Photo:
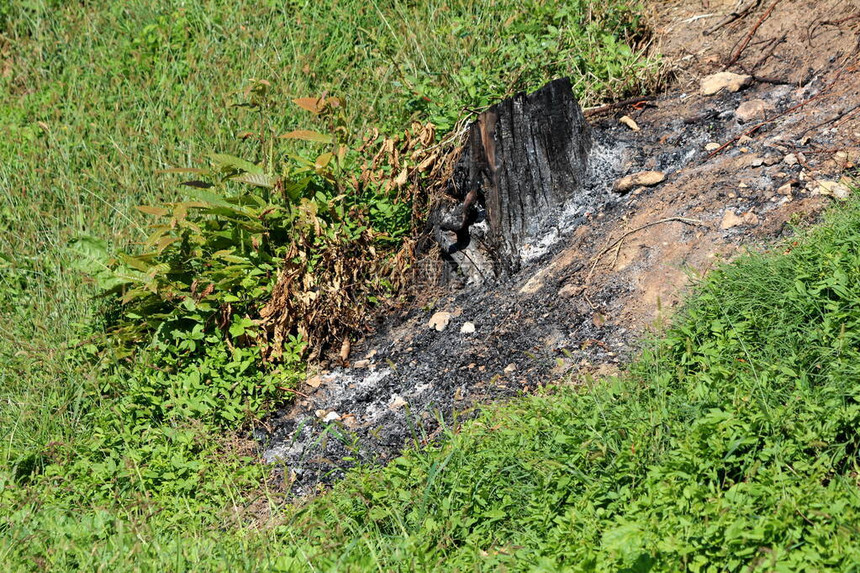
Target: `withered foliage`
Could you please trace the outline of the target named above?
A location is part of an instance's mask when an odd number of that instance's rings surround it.
[[[380,248],[377,231],[367,227],[358,236],[349,238],[339,233],[327,235],[318,228],[319,221],[315,213],[306,213],[298,226],[269,301],[261,308],[259,321],[268,359],[277,359],[287,337],[298,334],[308,343],[310,359],[318,358],[324,349],[335,350],[344,346],[344,340],[365,332],[368,312],[381,297],[396,295],[416,280],[416,243],[420,238],[428,209],[451,170],[458,151],[455,136],[437,144],[435,129],[432,124],[413,123],[410,129],[391,137],[384,137],[376,130],[367,134],[357,151],[362,160],[360,174],[349,177],[347,193],[361,193],[367,186],[395,197],[395,202],[411,205],[411,234],[394,249]],[[364,217],[358,210],[353,210],[352,217]],[[424,258],[434,258],[435,253],[423,253]]]

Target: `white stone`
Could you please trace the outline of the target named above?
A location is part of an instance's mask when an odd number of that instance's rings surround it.
[[[429,319],[428,326],[440,332],[446,329],[453,315],[449,312],[437,312]]]
[[[645,171],[625,176],[616,181],[612,189],[618,193],[626,193],[638,186],[654,186],[664,181],[666,177],[664,172],[657,171]]]
[[[461,333],[466,334],[471,334],[475,332],[476,330],[474,323],[470,322],[465,322],[462,326],[460,330]]]
[[[633,119],[626,115],[619,119],[619,122],[629,127],[632,131],[637,132],[641,130],[637,123]]]
[[[850,195],[850,189],[845,185],[839,182],[833,181],[819,181],[816,195],[817,194],[832,196],[837,199],[842,200],[848,199]]]
[[[759,99],[754,99],[742,103],[737,109],[735,113],[736,118],[741,122],[745,123],[754,120],[765,120],[766,111],[772,109],[771,105],[763,100]]]
[[[342,417],[336,412],[332,411],[325,415],[323,419],[323,422],[330,422],[335,421],[340,419]]]
[[[728,210],[724,215],[720,225],[721,230],[727,230],[734,227],[744,224],[743,218],[738,216],[732,211]]]
[[[703,78],[700,83],[700,93],[705,96],[709,95],[713,95],[723,90],[731,92],[736,92],[752,83],[752,77],[748,75],[742,75],[729,72],[721,72]]]
[[[788,196],[792,195],[792,183],[790,182],[781,186],[777,189],[777,193],[781,195]]]

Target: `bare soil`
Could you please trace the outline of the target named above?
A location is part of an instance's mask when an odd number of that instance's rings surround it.
[[[588,179],[580,196],[550,217],[542,252],[516,275],[493,284],[440,295],[432,305],[408,309],[381,326],[378,335],[354,347],[351,366],[321,373],[300,390],[308,396],[269,420],[256,434],[281,486],[297,494],[309,494],[356,463],[385,463],[409,445],[427,443],[487,402],[511,397],[547,384],[568,383],[582,373],[612,374],[635,354],[640,337],[677,307],[691,280],[746,249],[760,249],[791,232],[790,224],[810,223],[844,191],[834,191],[840,178],[853,175],[860,158],[860,83],[858,53],[860,7],[848,1],[772,1],[671,0],[651,2],[652,24],[657,34],[653,47],[676,73],[676,85],[641,108],[623,107],[590,115],[593,142]],[[735,93],[699,94],[701,78],[725,70],[755,76],[750,86]],[[638,187],[623,195],[613,192],[613,185],[621,176],[648,170],[664,172],[667,179],[654,187]],[[442,332],[428,326],[428,320],[438,311],[451,312],[450,323]],[[745,117],[738,108],[753,101],[760,111]],[[639,132],[618,120],[625,115],[636,121]],[[460,333],[466,321],[476,326],[473,334]]]

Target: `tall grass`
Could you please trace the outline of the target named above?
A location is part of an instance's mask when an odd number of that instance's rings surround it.
[[[235,510],[251,503],[249,489],[265,497],[264,471],[233,442],[196,420],[175,418],[156,426],[136,406],[133,395],[116,395],[122,385],[146,392],[175,391],[178,380],[146,376],[146,361],[124,370],[108,356],[96,356],[88,338],[100,316],[100,302],[91,298],[93,290],[76,268],[68,244],[79,235],[103,236],[115,246],[134,247],[146,234],[146,222],[134,207],[178,198],[177,180],[154,173],[161,168],[199,164],[210,150],[255,158],[256,142],[240,137],[257,119],[250,109],[233,107],[253,78],[270,81],[280,107],[266,119],[272,135],[308,126],[288,100],[327,92],[343,98],[355,132],[371,125],[395,133],[414,120],[435,122],[443,133],[464,115],[518,89],[533,89],[554,76],[573,75],[583,103],[626,94],[648,82],[648,65],[624,41],[639,41],[638,15],[624,3],[447,0],[378,2],[183,1],[67,2],[56,0],[11,0],[0,4],[0,402],[0,512],[0,561],[10,570],[119,570],[251,569],[271,561],[266,536],[248,534]]]
[[[479,107],[512,90],[533,87],[557,74],[575,74],[582,97],[593,99],[634,89],[642,64],[619,38],[637,32],[633,15],[614,4],[599,9],[581,0],[560,8],[536,2],[454,0],[423,2],[169,2],[67,2],[14,0],[3,6],[0,44],[2,59],[0,114],[4,136],[0,144],[0,275],[2,286],[1,355],[22,371],[9,366],[10,394],[19,397],[28,385],[33,390],[19,414],[11,407],[9,420],[34,419],[73,400],[64,388],[86,387],[86,375],[53,358],[76,337],[77,325],[89,322],[95,307],[66,247],[71,239],[83,234],[102,236],[120,247],[145,238],[145,222],[133,206],[177,198],[177,180],[154,173],[161,168],[198,164],[212,150],[253,158],[255,142],[236,137],[256,119],[247,109],[230,107],[251,78],[268,79],[283,107],[272,115],[270,128],[275,134],[292,130],[308,119],[288,103],[290,98],[330,92],[345,98],[355,129],[373,124],[394,132],[413,119],[430,120],[449,128],[467,107]],[[586,8],[594,14],[587,24]]]

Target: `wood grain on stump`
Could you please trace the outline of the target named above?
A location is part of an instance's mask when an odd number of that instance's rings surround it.
[[[452,200],[442,204],[433,215],[434,236],[444,252],[468,280],[478,282],[490,277],[513,273],[520,267],[520,247],[538,236],[548,220],[562,209],[567,199],[582,188],[591,142],[589,129],[582,112],[573,95],[569,78],[556,79],[532,94],[520,93],[493,106],[481,114],[470,127],[463,152],[455,167],[447,192]]]

